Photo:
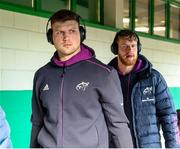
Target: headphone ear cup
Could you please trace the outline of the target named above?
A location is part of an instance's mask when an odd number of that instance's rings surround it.
[[[137,41],[137,45],[138,55],[141,51],[142,45],[140,41],[139,37],[134,31],[135,36],[136,34]]]
[[[141,51],[142,45],[139,41],[138,46],[138,55]]]
[[[46,34],[47,36],[47,41],[52,44],[53,44],[53,40],[52,36],[53,32],[51,28],[49,29],[48,30]]]
[[[117,47],[114,42],[111,44],[111,52],[116,55],[118,54]]]
[[[79,26],[80,36],[80,42],[82,43],[86,38],[86,30],[83,26]]]

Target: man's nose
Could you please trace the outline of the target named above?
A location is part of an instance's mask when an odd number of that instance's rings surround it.
[[[63,39],[66,40],[69,38],[69,35],[66,31],[63,35]]]
[[[131,51],[132,50],[132,46],[131,45],[127,45],[126,49],[127,51]]]

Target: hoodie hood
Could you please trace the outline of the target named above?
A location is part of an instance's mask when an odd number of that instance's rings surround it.
[[[67,61],[63,61],[59,60],[58,52],[56,51],[51,59],[51,63],[55,65],[60,67],[69,66],[84,60],[87,60],[93,57],[95,57],[95,53],[93,49],[92,49],[86,45],[85,44],[81,44],[80,47],[81,48],[80,52],[75,55],[68,60]]]

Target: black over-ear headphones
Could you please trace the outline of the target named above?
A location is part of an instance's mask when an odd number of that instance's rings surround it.
[[[51,20],[53,16],[51,16],[48,21],[46,27],[46,31],[47,41],[52,44],[54,44],[53,41],[53,37],[52,39],[53,32],[52,28],[49,28],[48,30],[49,23]],[[86,27],[84,23],[82,27],[82,25],[79,26],[80,36],[80,42],[82,43],[86,38]],[[81,18],[79,15],[76,20],[79,24],[81,19]]]
[[[111,50],[113,54],[117,55],[118,53],[118,46],[117,41],[119,37],[131,36],[129,37],[134,36],[137,38],[137,43],[138,55],[141,51],[141,48],[142,46],[140,42],[140,40],[137,34],[134,32],[130,30],[126,29],[122,30],[116,33],[115,37],[112,44],[111,45]]]

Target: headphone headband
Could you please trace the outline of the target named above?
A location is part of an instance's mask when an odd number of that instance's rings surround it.
[[[46,26],[46,33],[47,41],[52,44],[54,44],[53,41],[53,37],[52,39],[53,32],[52,28],[49,28],[48,30],[49,22],[53,23],[52,22],[52,21],[54,22],[59,21],[66,22],[64,21],[72,20],[76,20],[78,23],[79,24],[80,38],[81,44],[86,38],[86,29],[85,24],[84,22],[82,27],[80,24],[80,20],[82,20],[80,16],[77,14],[69,10],[65,10],[63,9],[53,14],[48,20]]]
[[[141,48],[142,46],[140,42],[139,36],[133,31],[127,29],[123,29],[125,30],[118,31],[115,36],[112,44],[111,45],[111,50],[113,54],[117,55],[118,53],[118,46],[117,41],[119,37],[134,36],[137,38],[137,43],[138,55],[141,51]]]

